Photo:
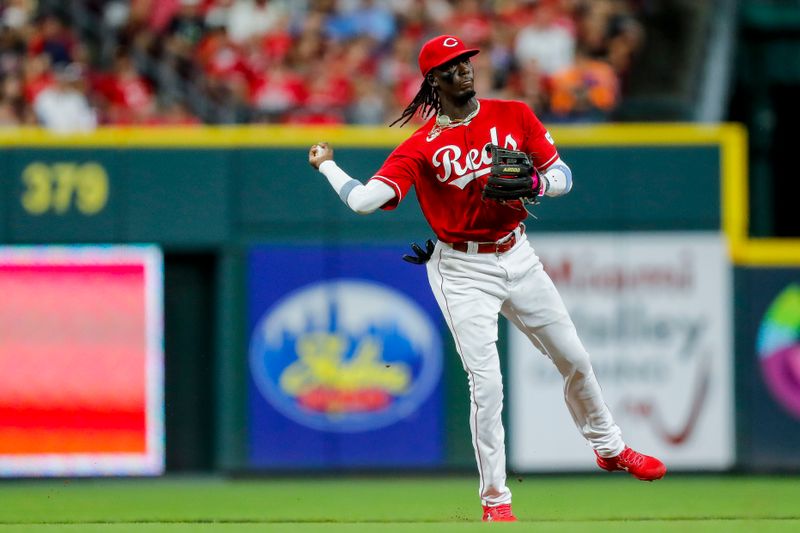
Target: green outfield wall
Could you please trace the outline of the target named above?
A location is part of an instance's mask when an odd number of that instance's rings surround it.
[[[213,249],[234,243],[279,239],[377,241],[383,238],[404,240],[427,229],[415,201],[409,199],[394,213],[365,218],[347,211],[306,162],[307,146],[323,135],[336,147],[336,160],[354,176],[366,180],[408,131],[377,129],[284,129],[267,127],[259,129],[141,130],[107,130],[81,137],[56,137],[36,130],[1,135],[0,240],[5,243],[95,242],[156,242],[168,249]],[[532,228],[544,231],[713,229],[721,227],[721,186],[722,146],[734,150],[739,131],[734,125],[706,129],[678,126],[633,126],[555,129],[554,133],[561,153],[575,172],[575,189],[557,203],[544,202],[536,211],[540,216]]]
[[[320,140],[332,142],[339,165],[363,181],[370,177],[394,147],[412,131],[381,128],[268,128],[106,129],[89,135],[61,137],[34,129],[0,133],[0,244],[156,243],[164,249],[166,259],[167,385],[179,392],[167,393],[167,443],[185,448],[199,441],[198,449],[173,454],[172,469],[219,468],[236,471],[244,466],[245,298],[244,270],[247,250],[254,244],[397,244],[432,237],[414,198],[407,198],[397,210],[365,217],[351,213],[307,162],[307,147]],[[732,258],[748,264],[769,258],[791,263],[796,253],[773,241],[752,244],[748,238],[745,133],[736,125],[705,127],[677,124],[553,128],[551,133],[574,174],[574,190],[565,198],[543,200],[528,223],[529,232],[724,231],[729,237]],[[470,467],[473,462],[466,423],[466,384],[456,356],[448,340],[445,372],[447,425],[446,465]]]

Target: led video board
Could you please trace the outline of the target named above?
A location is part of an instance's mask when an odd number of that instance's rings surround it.
[[[33,247],[0,247],[0,476],[68,476],[153,475],[164,472],[162,254],[156,246],[37,246]]]

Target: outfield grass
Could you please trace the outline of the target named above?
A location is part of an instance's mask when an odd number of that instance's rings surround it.
[[[601,474],[575,477],[528,476],[521,480],[511,478],[515,512],[522,522],[515,524],[480,524],[480,508],[476,495],[476,481],[472,477],[280,479],[233,481],[210,478],[135,480],[11,481],[0,482],[0,531],[41,532],[208,532],[223,533],[264,531],[287,532],[456,532],[485,531],[487,527],[540,532],[695,531],[710,532],[749,531],[800,531],[800,478],[670,476],[656,483],[642,483],[623,475]]]

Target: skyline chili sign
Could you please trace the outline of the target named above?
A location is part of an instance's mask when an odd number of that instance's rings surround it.
[[[266,468],[437,465],[442,459],[442,431],[441,394],[442,344],[437,310],[422,270],[401,262],[402,248],[349,249],[257,247],[251,251],[249,261],[249,354],[250,459],[253,466]]]

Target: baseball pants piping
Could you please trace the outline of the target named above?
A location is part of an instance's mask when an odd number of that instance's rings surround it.
[[[426,267],[430,285],[450,330],[468,378],[471,404],[469,421],[480,479],[479,495],[484,505],[496,505],[511,502],[511,493],[506,484],[506,463],[504,429],[502,423],[503,387],[496,341],[498,337],[498,317],[501,313],[526,335],[537,348],[551,359],[563,377],[565,400],[571,415],[580,432],[600,455],[607,457],[619,454],[624,447],[620,432],[602,398],[602,393],[592,368],[589,356],[578,337],[576,330],[556,289],[524,235],[512,249],[503,254],[458,252],[440,241]]]

